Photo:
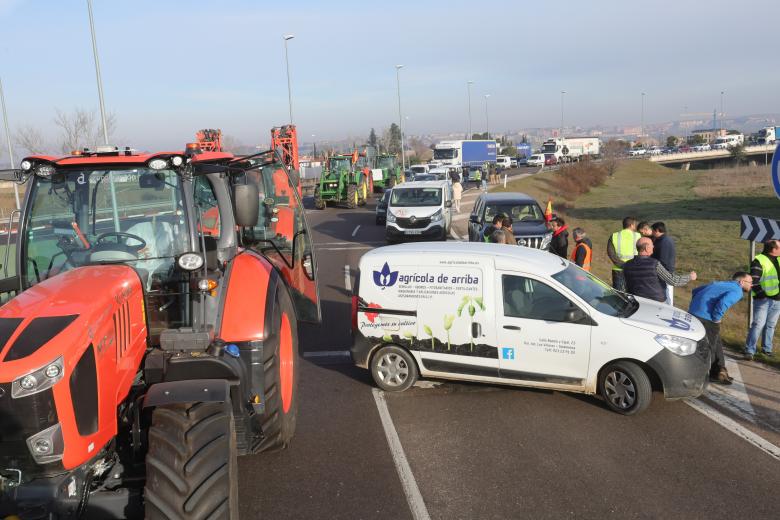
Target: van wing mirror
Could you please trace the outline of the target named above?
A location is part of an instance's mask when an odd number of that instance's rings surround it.
[[[445,207],[447,208],[451,208],[452,206],[452,202],[451,200],[447,200],[445,203]]]
[[[259,214],[259,194],[258,187],[254,184],[251,183],[247,184],[235,184],[233,190],[234,208],[236,225],[243,227],[252,227],[257,225]]]
[[[565,318],[566,322],[573,323],[580,323],[587,320],[587,314],[583,310],[578,307],[571,307],[566,311]]]
[[[476,224],[479,224],[479,219],[477,215],[473,214],[469,216],[469,221]]]

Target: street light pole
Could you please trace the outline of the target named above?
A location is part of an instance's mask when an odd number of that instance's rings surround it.
[[[561,90],[561,123],[559,135],[559,138],[563,139],[564,135],[563,136],[564,130],[564,96],[567,92],[565,90]]]
[[[0,101],[2,105],[3,118],[4,122],[10,165],[12,169],[14,166],[13,147],[12,146],[5,102],[2,80],[0,78]],[[20,202],[18,189],[18,185],[14,182],[14,191],[16,207],[17,211],[20,207]]]
[[[403,126],[401,105],[400,88],[400,69],[403,68],[403,65],[396,65],[397,81],[397,96],[398,100],[399,122],[399,127],[401,135],[401,143],[402,165],[402,169],[405,170],[406,168],[405,162],[404,139]]]
[[[490,139],[489,124],[488,102],[488,100],[490,96],[490,94],[485,94],[485,107],[486,123],[487,139]]]
[[[288,97],[289,112],[289,116],[290,124],[294,123],[293,122],[292,106],[291,95],[291,87],[290,74],[288,54],[288,46],[287,42],[295,37],[293,34],[283,35],[285,50],[286,73],[287,75]]]
[[[640,135],[640,139],[644,137],[644,119],[645,101],[645,97],[646,93],[642,91],[641,96],[641,118]]]
[[[99,103],[104,141],[104,144],[108,145],[108,132],[105,111],[102,83],[96,38],[94,24],[91,0],[87,0],[87,4],[91,34],[94,60],[95,64],[96,76],[99,98]]]
[[[720,134],[722,137],[723,131],[723,119],[724,115],[723,108],[723,103],[725,90],[720,91],[720,118],[719,116],[720,124]]]
[[[470,80],[467,81],[468,101],[468,132],[467,139],[471,139],[473,135],[472,130],[472,123],[471,100],[471,85],[475,82]]]

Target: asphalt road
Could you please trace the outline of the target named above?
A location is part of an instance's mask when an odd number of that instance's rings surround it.
[[[373,204],[354,210],[331,208],[307,213],[316,248],[323,326],[301,328],[300,406],[296,438],[286,451],[243,458],[239,460],[241,512],[243,518],[563,518],[777,518],[780,507],[780,462],[682,402],[667,402],[658,393],[647,412],[637,417],[623,417],[608,411],[597,398],[554,392],[461,383],[428,384],[400,394],[382,395],[410,470],[403,484],[397,468],[398,446],[388,443],[370,375],[339,354],[350,347],[350,292],[359,258],[368,250],[383,244],[383,228],[374,224]],[[408,500],[410,477],[420,497]],[[349,270],[349,287],[345,278],[345,265]]]

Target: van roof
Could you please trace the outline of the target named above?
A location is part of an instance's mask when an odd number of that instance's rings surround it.
[[[395,186],[394,189],[410,188],[431,187],[441,187],[448,184],[446,180],[431,180],[429,181],[415,181],[405,182],[401,184]]]
[[[562,270],[569,262],[549,252],[527,247],[477,242],[422,242],[420,243],[408,243],[381,247],[371,250],[362,256],[360,263],[368,261],[383,263],[395,257],[407,257],[419,261],[421,255],[450,259],[466,260],[468,259],[493,260],[497,269],[520,269],[524,271],[548,276]]]

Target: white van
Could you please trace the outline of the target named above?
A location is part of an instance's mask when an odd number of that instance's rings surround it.
[[[535,154],[530,156],[526,162],[527,166],[544,166],[545,160],[544,154]]]
[[[511,164],[511,159],[509,156],[499,155],[496,158],[496,165],[498,169],[508,169],[512,167]]]
[[[413,181],[394,187],[388,202],[386,221],[386,239],[389,244],[412,238],[427,238],[437,240],[446,240],[451,228],[451,209],[452,205],[450,183],[446,181]]]
[[[377,248],[365,254],[360,261],[356,294],[353,298],[354,343],[351,352],[356,365],[369,369],[377,385],[388,392],[408,389],[419,376],[516,385],[601,395],[610,409],[628,416],[645,410],[652,397],[652,384],[659,385],[668,399],[698,396],[705,387],[710,366],[710,351],[702,324],[692,315],[671,306],[617,292],[606,283],[568,261],[540,250],[496,244],[451,242],[439,244],[409,244]]]

